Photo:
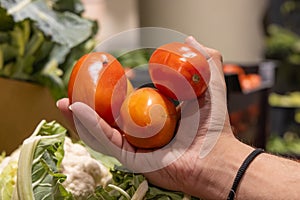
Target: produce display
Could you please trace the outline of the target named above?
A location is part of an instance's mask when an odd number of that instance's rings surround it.
[[[294,115],[293,119],[290,121],[291,125],[286,127],[288,128],[284,131],[283,135],[279,135],[273,134],[269,137],[267,143],[266,148],[269,152],[276,153],[287,156],[292,157],[299,159],[300,155],[300,137],[299,133],[300,115],[300,91],[295,91],[293,92],[287,92],[284,94],[279,94],[274,92],[269,95],[269,103],[271,107],[282,109],[294,109],[293,115]]]
[[[129,143],[140,148],[156,148],[161,147],[170,142],[174,135],[176,126],[180,118],[180,102],[193,100],[199,98],[207,89],[210,78],[210,69],[206,58],[195,49],[187,44],[176,42],[172,42],[159,47],[150,55],[148,71],[154,87],[146,87],[138,88],[130,93],[127,88],[127,83],[131,83],[125,75],[125,70],[115,57],[105,52],[96,52],[85,55],[76,63],[71,75],[69,85],[69,98],[72,103],[77,101],[84,102],[92,108],[109,124],[124,133]]]
[[[253,73],[246,74],[244,69],[240,66],[235,64],[224,64],[223,69],[225,75],[227,75],[236,74],[238,77],[239,83],[243,91],[249,91],[254,90],[260,87],[261,85],[261,79],[260,75]]]
[[[289,92],[285,94],[283,94],[271,93],[269,96],[269,103],[271,106],[280,107],[289,107],[300,108],[300,92],[294,91],[296,92]]]
[[[286,132],[283,136],[283,137],[276,135],[271,135],[268,140],[266,146],[266,150],[272,153],[274,153],[292,157],[299,159],[300,159],[300,138],[299,134],[291,132]]]
[[[177,200],[186,199],[197,199],[179,192],[175,192],[162,189],[149,184],[143,175],[133,173],[123,168],[115,158],[107,156],[92,150],[81,141],[74,142],[69,138],[67,130],[55,121],[47,122],[43,120],[36,128],[32,135],[24,141],[22,145],[9,156],[0,155],[0,199],[6,200],[15,199],[25,200],[44,199],[62,199],[69,200],[73,199],[96,200],[101,199],[105,200],[128,199],[136,200],[149,199],[159,199],[163,200],[168,199]]]
[[[35,0],[0,0],[0,77],[9,78],[37,83],[47,86],[55,99],[68,96],[70,103],[82,102],[88,105],[111,126],[119,130],[133,147],[151,151],[169,144],[175,136],[179,124],[183,119],[182,112],[184,103],[203,98],[210,80],[210,67],[205,57],[191,46],[178,42],[167,43],[154,49],[138,49],[134,55],[102,52],[92,52],[95,46],[94,37],[98,30],[97,22],[81,17],[84,10],[81,0]],[[83,141],[71,137],[67,129],[55,121],[48,122],[42,119],[30,137],[26,138],[21,146],[9,155],[0,152],[0,200],[50,200],[54,199],[71,200],[187,200],[199,199],[180,192],[166,190],[150,184],[144,175],[130,171],[114,158],[95,151]],[[269,30],[272,37],[268,39],[266,56],[270,58],[278,58],[293,64],[300,64],[299,36],[272,25]],[[282,137],[271,135],[265,147],[268,152],[284,155],[290,155],[300,158],[300,135],[288,132]],[[223,65],[224,75],[237,75],[242,91],[254,91],[262,85],[261,75],[253,73],[249,74],[239,65],[227,63]],[[151,81],[150,85],[133,88],[130,79],[126,74],[126,67],[133,67],[146,64]],[[244,111],[230,113],[231,122],[238,132],[245,131],[249,125],[244,122],[244,118],[257,120],[258,110],[257,105],[251,105]],[[272,93],[269,97],[269,105],[284,107],[300,107],[300,92],[293,92],[283,95]],[[296,121],[300,124],[300,110],[296,115]]]
[[[265,55],[267,59],[272,59],[281,61],[287,63],[298,65],[300,64],[300,52],[299,45],[300,39],[299,34],[292,30],[290,26],[282,26],[274,24],[272,24],[267,27],[268,36],[266,39],[266,50]]]
[[[24,1],[0,0],[0,77],[9,78],[36,83],[48,87],[54,98],[58,99],[66,96],[67,85],[72,67],[75,61],[84,54],[91,51],[94,47],[96,43],[95,38],[98,28],[96,21],[90,20],[82,16],[84,9],[83,4],[78,0],[64,1],[66,0],[58,0],[52,1],[44,0],[32,1],[34,0]]]
[[[184,77],[185,82],[194,84],[192,88],[184,100],[175,95],[179,91],[167,90],[167,85],[163,85],[157,76],[153,75],[153,82],[156,87],[149,87],[133,88],[125,73],[125,69],[115,57],[105,52],[94,52],[84,55],[75,63],[68,85],[68,95],[71,102],[81,101],[86,103],[91,107],[112,126],[118,128],[132,145],[141,148],[159,148],[170,142],[176,132],[176,126],[180,119],[180,102],[201,98],[202,93],[206,90],[208,84],[210,72],[206,59],[191,47],[184,44],[168,44],[172,47],[168,52],[159,50],[154,55],[150,63],[152,67],[152,72],[157,75],[158,69],[156,65],[160,65],[164,77],[168,79],[169,69],[173,69],[170,81],[179,81]],[[143,175],[130,172],[119,163],[116,159],[94,151],[82,141],[72,141],[66,129],[54,121],[48,122],[42,120],[31,136],[24,141],[22,145],[9,156],[2,154],[0,158],[0,199],[22,199],[26,200],[37,199],[114,199],[197,199],[179,192],[169,191],[150,185]],[[191,62],[195,57],[199,58],[200,62]]]

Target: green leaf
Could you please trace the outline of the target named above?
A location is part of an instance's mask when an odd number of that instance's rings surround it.
[[[30,38],[30,39],[26,45],[26,50],[25,55],[34,55],[43,43],[45,39],[44,40],[44,36],[42,32],[36,29],[33,30],[33,34]]]
[[[79,0],[52,0],[53,4],[52,8],[58,11],[69,11],[75,13],[79,15],[80,14],[84,11],[84,8],[82,2]]]
[[[16,47],[17,49],[17,55],[19,56],[23,56],[25,51],[25,42],[23,32],[20,26],[14,26],[14,28],[12,32],[11,33],[11,41],[12,41],[11,45]]]
[[[58,62],[56,59],[52,59],[46,64],[43,70],[35,75],[33,80],[49,88],[52,95],[56,100],[65,96],[66,94],[66,86],[63,81],[61,77],[63,72],[59,67]]]
[[[96,21],[87,19],[81,16],[83,9],[83,5],[80,0],[0,0],[0,21],[1,25],[0,30],[0,52],[2,52],[0,59],[0,76],[31,81],[38,83],[49,88],[55,100],[66,96],[69,77],[75,62],[83,55],[91,51],[95,45],[94,37],[98,30],[98,25]]]
[[[33,70],[32,65],[34,61],[34,57],[30,55],[29,55],[25,57],[17,57],[15,65],[13,67],[11,77],[15,78],[16,79],[27,80],[31,77],[29,75],[32,71]]]
[[[47,62],[43,64],[43,68],[39,69],[38,73],[35,75],[33,80],[42,84],[43,85],[47,86],[49,88],[52,95],[56,100],[65,96],[66,94],[66,85],[62,79],[63,71],[60,67],[60,64],[65,62],[65,59],[71,50],[67,47],[62,45],[56,44],[55,44],[51,46],[52,48],[49,54]]]
[[[30,37],[31,33],[31,24],[30,20],[26,19],[27,20],[24,20],[17,24],[21,27],[21,28],[23,32],[24,41],[25,45],[28,41]]]
[[[4,60],[3,51],[0,46],[0,75],[1,73],[1,69],[2,71],[4,64]]]
[[[156,187],[150,186],[148,191],[146,195],[146,199],[152,200],[153,199],[162,200],[167,199],[178,200],[182,200],[182,199],[184,195],[183,193],[171,191],[163,190]]]
[[[45,63],[48,62],[49,52],[51,52],[53,47],[55,46],[55,43],[54,43],[49,40],[44,40],[44,41],[40,47],[35,53],[34,55],[36,59],[34,64],[35,72],[36,72],[40,70],[44,67]]]
[[[111,184],[115,187],[96,187],[94,194],[89,196],[88,200],[104,199],[107,200],[117,200],[121,199],[125,200],[127,199],[119,190],[121,189],[127,193],[131,198],[137,190],[141,183],[147,179],[141,174],[136,174],[131,172],[120,166],[118,166],[110,170],[113,179]],[[149,188],[144,198],[146,200],[182,200],[184,196],[184,193],[171,191],[157,187],[149,184]],[[199,198],[192,197],[191,199],[195,200]]]
[[[103,154],[94,150],[82,142],[82,145],[85,146],[85,147],[90,154],[94,159],[98,160],[108,169],[112,169],[116,166],[121,166],[121,163],[114,157]]]
[[[300,41],[300,37],[295,33],[289,30],[284,28],[273,24],[268,27],[268,31],[269,35],[266,39],[266,51],[265,53],[267,58],[276,59],[278,60],[289,61],[291,55],[299,53],[297,46],[297,45]]]
[[[2,6],[7,9],[8,14],[12,15],[15,21],[18,22],[28,18],[35,22],[37,27],[42,30],[45,35],[51,37],[53,41],[60,44],[65,45],[70,48],[74,47],[87,39],[92,35],[93,23],[89,20],[81,17],[73,13],[67,11],[65,12],[58,12],[49,7],[47,0],[1,0]]]
[[[10,32],[4,32],[0,31],[0,44],[3,43],[7,43],[11,41],[11,37],[9,33]]]
[[[68,54],[68,53],[72,50],[66,46],[61,45],[57,44],[55,44],[50,53],[49,58],[50,60],[54,59],[56,60],[58,64],[60,64],[64,63],[66,58]]]
[[[12,73],[14,67],[14,63],[13,62],[9,62],[11,63],[8,63],[3,66],[2,70],[0,70],[0,75],[6,77],[10,77]]]
[[[113,195],[113,193],[112,193],[108,190],[104,189],[102,186],[98,186],[95,190],[95,193],[91,195],[86,199],[89,200],[117,200],[119,196],[119,193],[116,194],[118,195]]]
[[[13,18],[9,15],[7,13],[5,9],[0,6],[0,20],[1,22],[0,31],[8,31],[13,29],[14,23]]]
[[[66,135],[66,129],[64,128],[54,121],[49,123],[43,120],[37,127],[32,135],[24,141],[22,146],[18,164],[18,171],[17,186],[18,198],[21,200],[46,199],[44,200],[61,199],[66,200],[73,199],[72,194],[66,191],[62,184],[62,182],[66,179],[65,175],[59,173],[59,168],[64,154],[63,149],[64,139]]]
[[[115,52],[113,53],[114,55],[122,65],[123,66],[127,67],[132,68],[139,66],[141,66],[147,64],[149,60],[152,53],[153,53],[154,49],[150,48],[146,48],[148,49],[139,49],[129,52],[123,52],[125,53],[119,52]]]
[[[11,60],[15,58],[16,58],[17,54],[18,54],[17,52],[18,50],[16,49],[18,48],[7,43],[2,43],[4,44],[0,44],[0,48],[3,54],[3,62],[6,62]]]

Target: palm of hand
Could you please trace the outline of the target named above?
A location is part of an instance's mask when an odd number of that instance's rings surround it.
[[[116,157],[123,165],[134,171],[144,173],[150,182],[162,187],[175,190],[182,190],[186,184],[191,185],[200,175],[198,170],[193,170],[202,166],[197,166],[200,159],[204,164],[207,154],[212,150],[224,128],[226,129],[230,128],[226,107],[226,92],[222,68],[221,58],[219,54],[209,49],[205,49],[207,58],[211,68],[211,79],[208,89],[202,98],[183,104],[182,117],[179,129],[174,139],[167,146],[157,150],[151,151],[135,148],[129,144],[119,131],[111,127],[102,119],[89,107],[82,103],[75,103],[71,105],[72,115],[68,107],[67,98],[60,102],[59,107],[70,121],[74,122],[77,131],[81,139],[94,149],[105,154]],[[203,47],[193,41],[187,39],[186,43],[190,43],[203,51]]]

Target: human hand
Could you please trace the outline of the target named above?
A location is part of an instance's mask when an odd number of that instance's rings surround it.
[[[196,192],[189,187],[196,184],[202,184],[201,180],[203,176],[203,169],[213,162],[215,154],[221,153],[224,149],[221,141],[234,138],[231,129],[227,112],[226,93],[226,89],[222,67],[222,59],[220,53],[214,50],[202,46],[193,37],[188,37],[185,42],[197,49],[206,57],[210,66],[211,74],[211,78],[208,89],[203,96],[197,100],[183,103],[181,111],[181,119],[179,129],[171,143],[160,149],[149,151],[138,149],[130,145],[119,131],[111,127],[88,106],[80,102],[76,102],[70,105],[68,99],[63,99],[57,102],[58,107],[73,125],[76,129],[81,139],[92,148],[102,153],[113,156],[119,160],[125,167],[134,171],[143,173],[151,183],[168,189],[182,191],[193,195]]]

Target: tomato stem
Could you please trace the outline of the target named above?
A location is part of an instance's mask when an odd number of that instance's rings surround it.
[[[198,74],[194,74],[192,77],[192,81],[196,83],[198,83],[200,80],[200,76]]]

